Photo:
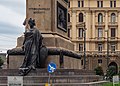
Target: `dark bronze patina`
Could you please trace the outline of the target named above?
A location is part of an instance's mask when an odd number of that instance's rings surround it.
[[[24,34],[25,39],[24,37],[23,47],[22,48],[25,54],[25,57],[22,65],[19,70],[20,70],[19,73],[21,75],[25,75],[32,69],[39,68],[43,68],[45,63],[44,63],[47,56],[47,48],[44,46],[43,46],[42,42],[43,38],[40,32],[37,28],[33,27],[35,26],[35,20],[31,20],[33,19],[31,17],[28,22],[30,29],[26,30]]]
[[[40,32],[36,27],[35,29],[35,19],[34,21],[31,17],[28,22],[28,23],[30,27],[30,29],[26,30],[24,34],[24,38],[25,36],[22,49],[20,48],[18,48],[10,50],[7,51],[8,57],[9,60],[9,55],[25,55],[23,63],[19,69],[19,75],[22,75],[23,76],[28,74],[32,69],[35,70],[35,68],[45,68],[47,56],[50,55],[59,55],[60,57],[61,58],[62,58],[60,62],[62,65],[63,61],[62,60],[64,56],[73,57],[71,58],[81,59],[81,55],[78,54],[74,52],[67,50],[56,48],[46,48],[46,46],[44,46],[42,42],[43,38]],[[26,22],[26,20],[24,23],[25,26]]]

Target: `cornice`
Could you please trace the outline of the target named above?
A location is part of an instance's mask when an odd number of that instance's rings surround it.
[[[71,10],[82,11],[97,11],[95,12],[100,11],[106,11],[104,12],[115,11],[120,12],[120,7],[113,8],[107,7],[100,8],[96,7],[85,7],[81,8],[77,7],[73,7],[69,8],[69,12]]]

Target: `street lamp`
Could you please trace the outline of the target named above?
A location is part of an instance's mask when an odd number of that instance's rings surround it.
[[[109,42],[108,38],[109,34],[108,30],[105,30],[106,33],[107,31],[107,57],[106,55],[107,59],[107,66],[108,68],[109,60]]]
[[[83,25],[83,29],[84,37],[84,65],[83,69],[87,68],[86,67],[86,30],[85,25],[86,27],[85,22],[84,22],[79,25]]]
[[[84,30],[83,28],[84,36],[84,70],[86,67],[86,33],[85,22],[84,23]]]

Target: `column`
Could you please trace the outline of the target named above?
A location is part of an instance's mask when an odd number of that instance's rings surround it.
[[[96,35],[95,30],[95,13],[96,12],[92,11],[92,38],[95,38],[95,33]]]

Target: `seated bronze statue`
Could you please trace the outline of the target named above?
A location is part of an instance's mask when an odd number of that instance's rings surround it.
[[[81,55],[77,54],[77,53],[62,49],[56,48],[46,48],[43,44],[42,42],[43,38],[40,32],[36,27],[35,29],[35,19],[34,21],[31,17],[28,22],[28,24],[30,28],[25,31],[24,36],[24,40],[22,49],[24,49],[19,51],[17,50],[8,50],[8,55],[17,55],[22,54],[20,55],[25,55],[23,63],[19,69],[19,75],[22,75],[23,76],[28,74],[32,69],[35,70],[37,68],[45,68],[47,56],[50,55],[60,55],[60,59],[62,57],[63,59],[63,55],[79,59],[81,59]]]
[[[31,17],[28,22],[30,28],[29,29],[25,31],[24,35],[24,39],[23,46],[22,48],[25,53],[25,57],[23,63],[19,69],[19,75],[25,75],[29,73],[30,71],[31,70],[37,68],[44,68],[45,66],[45,60],[47,56],[47,49],[42,43],[43,38],[40,32],[37,28],[33,27],[35,26],[35,20],[31,20],[33,19]]]

